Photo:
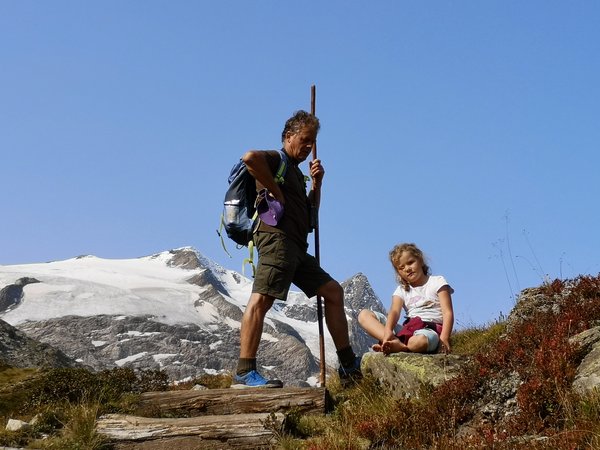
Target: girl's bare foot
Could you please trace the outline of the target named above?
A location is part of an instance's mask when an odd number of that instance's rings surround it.
[[[375,352],[382,352],[383,350],[382,346],[381,341],[378,343],[373,345],[372,348]]]
[[[408,347],[404,344],[398,339],[392,339],[394,340],[384,342],[381,347],[382,347],[382,351],[386,354],[402,352],[407,352],[409,351]]]

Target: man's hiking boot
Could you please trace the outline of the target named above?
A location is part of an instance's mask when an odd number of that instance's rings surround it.
[[[346,388],[350,387],[358,381],[362,379],[362,373],[360,368],[361,364],[361,357],[356,357],[352,366],[348,367],[340,366],[339,365],[338,372],[342,388]]]
[[[233,378],[233,382],[231,388],[235,389],[258,388],[283,388],[283,383],[279,380],[268,380],[262,377],[257,371],[253,370],[241,376],[236,374]]]

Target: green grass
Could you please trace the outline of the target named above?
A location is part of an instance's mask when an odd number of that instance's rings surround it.
[[[30,422],[33,417],[38,422],[24,430],[13,432],[0,428],[0,446],[8,446],[47,449],[74,450],[102,450],[111,448],[104,438],[97,434],[95,430],[96,418],[101,414],[109,412],[130,412],[135,406],[137,396],[141,391],[156,390],[163,390],[167,388],[166,374],[158,371],[148,371],[134,372],[133,370],[120,368],[93,373],[81,368],[69,368],[38,370],[6,368],[0,371],[0,418],[4,425],[9,418]]]
[[[507,323],[496,321],[491,324],[486,326],[476,326],[460,330],[452,335],[452,353],[460,355],[472,355],[494,343],[504,333]]]
[[[39,372],[35,369],[23,369],[8,367],[2,367],[0,370],[0,418],[5,416],[13,411],[18,411],[27,400],[28,394],[26,390],[20,388],[19,386],[23,386],[25,382],[34,378]]]

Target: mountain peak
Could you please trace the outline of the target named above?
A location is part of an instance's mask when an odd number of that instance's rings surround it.
[[[362,309],[373,309],[385,313],[385,310],[381,302],[375,293],[367,278],[363,273],[359,272],[347,280],[341,283],[344,290],[345,298],[350,299],[348,306],[354,310],[358,311]]]
[[[177,267],[183,269],[189,270],[193,270],[203,268],[203,266],[201,262],[199,253],[195,249],[191,247],[182,247],[182,248],[170,250],[168,253],[173,256],[167,261],[167,265],[171,267]]]

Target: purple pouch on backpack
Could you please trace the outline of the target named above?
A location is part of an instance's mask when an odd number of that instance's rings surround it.
[[[269,226],[276,226],[283,215],[284,210],[284,206],[265,189],[263,189],[258,193],[257,200],[257,204],[256,208],[260,219]]]

